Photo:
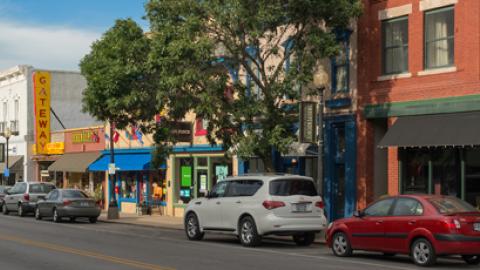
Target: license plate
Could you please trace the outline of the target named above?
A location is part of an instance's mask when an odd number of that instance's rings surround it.
[[[474,223],[474,227],[473,225],[475,231],[480,231],[480,223]]]
[[[297,212],[306,212],[307,210],[307,203],[297,203],[299,204],[295,204],[294,207],[294,211]]]
[[[82,201],[81,206],[88,207],[89,205],[89,203],[87,202],[83,202]]]

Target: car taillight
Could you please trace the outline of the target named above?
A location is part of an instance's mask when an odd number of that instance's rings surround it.
[[[323,209],[324,208],[324,204],[323,201],[318,201],[315,203],[315,207],[317,207]]]
[[[261,204],[267,209],[270,210],[277,208],[284,207],[285,205],[285,203],[280,201],[265,201]]]
[[[445,222],[448,228],[449,229],[453,229],[453,230],[457,229],[461,229],[461,223],[456,219],[452,219],[454,220],[449,220]]]
[[[23,196],[23,197],[25,201],[29,201],[30,197],[29,198],[29,194],[25,193]]]
[[[71,201],[67,200],[64,200],[63,203],[64,206],[67,206],[71,204]]]

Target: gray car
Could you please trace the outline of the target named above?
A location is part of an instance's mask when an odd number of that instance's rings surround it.
[[[5,193],[12,187],[8,186],[0,186],[0,207],[2,207],[3,206],[4,198],[7,194]]]
[[[3,214],[7,215],[11,211],[15,211],[19,214],[17,215],[22,217],[26,215],[27,213],[35,211],[37,202],[39,199],[43,199],[50,191],[56,188],[53,184],[49,183],[39,182],[17,182],[12,188],[8,190],[4,199],[4,203],[2,206],[2,210]]]
[[[35,218],[39,220],[45,217],[52,217],[54,222],[59,222],[64,218],[69,218],[72,222],[77,218],[88,218],[91,223],[95,223],[100,215],[101,210],[96,204],[94,199],[90,197],[82,191],[77,189],[57,189],[51,191],[44,200],[39,200],[35,212]]]

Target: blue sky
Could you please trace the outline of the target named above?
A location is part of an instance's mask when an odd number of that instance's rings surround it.
[[[78,70],[78,64],[80,60],[89,50],[91,43],[101,37],[101,34],[113,25],[115,20],[121,18],[133,18],[144,30],[148,30],[148,22],[143,20],[145,0],[0,0],[0,71],[19,64],[32,65],[37,68],[44,68],[58,70]]]

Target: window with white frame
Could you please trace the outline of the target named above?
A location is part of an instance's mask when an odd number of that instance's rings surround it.
[[[439,68],[452,66],[454,63],[454,6],[443,8],[441,8],[425,12],[424,18],[425,22],[425,69]]]
[[[384,75],[397,74],[408,72],[408,16],[401,17],[382,21],[382,57],[383,55],[382,72]]]

